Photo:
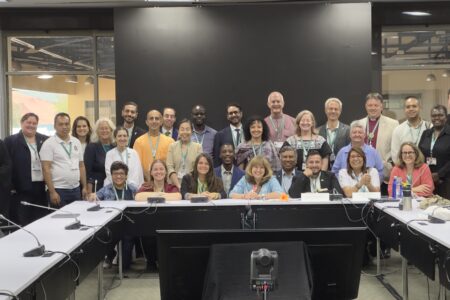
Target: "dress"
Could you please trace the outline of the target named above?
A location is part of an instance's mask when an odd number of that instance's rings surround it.
[[[284,145],[289,145],[296,149],[297,149],[297,170],[304,170],[306,162],[306,156],[309,151],[313,150],[317,150],[321,154],[322,158],[328,157],[332,152],[332,151],[325,138],[319,135],[315,139],[311,140],[304,140],[300,139],[297,135],[293,135],[287,139]]]

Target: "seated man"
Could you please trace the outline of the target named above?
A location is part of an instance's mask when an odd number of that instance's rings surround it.
[[[234,147],[231,143],[226,143],[221,145],[220,150],[220,159],[222,162],[222,164],[214,169],[214,171],[217,177],[221,178],[223,183],[225,192],[229,197],[229,193],[245,173],[238,167],[234,165],[235,160]]]
[[[292,183],[293,177],[300,173],[296,168],[297,162],[297,153],[296,149],[291,146],[283,146],[279,152],[282,169],[275,173],[276,178],[280,184],[283,190],[287,195]]]
[[[315,192],[335,193],[333,192],[344,194],[335,175],[331,172],[325,171],[321,171],[322,159],[320,153],[316,150],[312,150],[308,152],[306,159],[306,168],[304,171],[293,178],[291,186],[289,190],[289,196],[292,198],[300,198],[301,194],[310,192],[317,193]]]

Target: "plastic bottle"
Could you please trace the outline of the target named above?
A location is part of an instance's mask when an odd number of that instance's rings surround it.
[[[397,176],[394,176],[392,186],[392,197],[393,199],[397,199]]]

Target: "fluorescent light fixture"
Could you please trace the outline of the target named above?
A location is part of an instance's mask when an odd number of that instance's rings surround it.
[[[53,77],[53,75],[49,74],[42,74],[37,77],[40,79],[45,79],[43,80],[52,79]]]
[[[431,13],[423,11],[403,11],[402,14],[412,16],[430,16],[431,14]]]

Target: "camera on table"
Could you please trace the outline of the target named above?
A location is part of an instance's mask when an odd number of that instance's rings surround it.
[[[278,266],[278,254],[276,251],[272,251],[262,248],[258,250],[251,253],[250,287],[254,291],[272,291],[276,288],[277,284]]]

